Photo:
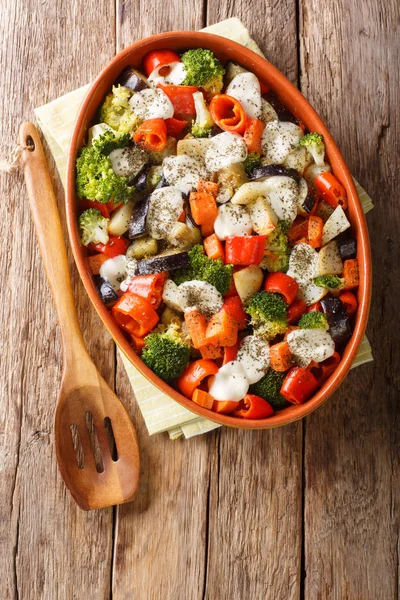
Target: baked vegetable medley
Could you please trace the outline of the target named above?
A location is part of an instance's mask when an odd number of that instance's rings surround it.
[[[214,411],[248,419],[265,418],[291,404],[300,404],[310,399],[341,361],[341,353],[352,334],[352,321],[357,310],[356,291],[359,281],[356,244],[346,212],[346,192],[327,164],[323,137],[317,132],[308,132],[255,75],[233,62],[223,66],[210,50],[195,48],[178,54],[170,50],[155,50],[145,55],[141,71],[129,67],[122,73],[101,106],[95,123],[88,131],[87,145],[80,150],[76,163],[76,188],[80,203],[79,229],[100,297],[141,358],[152,371],[198,405]]]

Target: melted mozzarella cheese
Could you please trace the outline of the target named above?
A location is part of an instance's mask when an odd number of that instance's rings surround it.
[[[186,76],[186,71],[184,66],[182,62],[173,62],[167,65],[161,65],[154,69],[148,78],[148,82],[152,85],[156,86],[159,84],[167,84],[178,85],[182,84]],[[160,70],[164,69],[169,66],[170,70],[165,76],[159,74]]]
[[[239,205],[234,205],[229,202],[228,203],[221,205],[218,210],[218,216],[214,223],[214,230],[217,236],[220,240],[224,240],[230,236],[241,236],[250,235],[252,231],[252,224],[251,219],[245,208]]]
[[[121,283],[126,277],[126,259],[125,255],[120,255],[109,259],[102,264],[100,268],[100,276],[105,280],[109,282],[116,292],[121,288]]]
[[[238,402],[244,398],[248,391],[249,383],[243,366],[239,361],[235,360],[229,362],[220,368],[218,372],[214,377],[210,378],[210,383],[209,392],[215,400],[222,401],[236,401]]]
[[[243,162],[247,157],[248,152],[245,142],[241,136],[228,132],[224,132],[211,138],[210,144],[206,152],[205,159],[206,166],[209,171],[212,172],[218,171],[233,164]]]
[[[161,118],[165,119],[172,118],[174,113],[174,108],[168,96],[161,90],[148,88],[134,93],[129,101],[132,111],[141,119],[145,120],[157,118]]]
[[[178,188],[181,192],[186,194],[197,188],[198,184],[201,179],[207,179],[208,175],[207,171],[200,160],[184,155],[177,156],[171,156],[164,159],[163,164],[163,173],[165,178],[169,184]]]
[[[147,217],[147,228],[149,235],[155,239],[166,239],[171,230],[177,221],[183,209],[183,200],[181,191],[175,187],[170,186],[155,190],[151,195],[150,200],[149,209]]]
[[[250,384],[256,383],[258,381],[265,375],[269,366],[269,343],[261,338],[253,335],[251,335],[244,338],[242,341],[238,352],[237,359],[242,365],[245,371],[248,380]]]
[[[210,317],[216,313],[222,308],[223,302],[223,298],[219,291],[211,284],[205,281],[193,280],[179,284],[178,288],[181,300],[181,305],[185,312],[196,308],[203,314],[208,317]]]
[[[298,329],[289,333],[287,337],[287,341],[291,352],[296,363],[301,367],[306,368],[312,361],[321,362],[332,356],[335,351],[335,344],[331,336],[328,332],[321,329]]]
[[[301,128],[291,122],[275,121],[270,121],[265,128],[262,137],[262,146],[264,154],[275,164],[283,164],[290,151],[296,147],[304,134]]]
[[[226,89],[226,94],[231,96],[239,101],[249,118],[260,118],[262,114],[262,102],[259,79],[252,73],[248,72],[244,72],[235,76]]]
[[[277,175],[269,178],[265,180],[268,202],[279,219],[294,221],[297,215],[299,188],[295,180],[290,177]]]

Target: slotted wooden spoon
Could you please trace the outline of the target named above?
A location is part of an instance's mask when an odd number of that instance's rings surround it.
[[[39,135],[33,123],[25,122],[20,129],[20,144],[28,149],[22,151],[22,160],[32,215],[47,276],[57,312],[61,330],[64,365],[62,381],[55,417],[55,442],[57,459],[60,472],[75,501],[84,510],[95,509],[131,501],[138,488],[140,461],[136,432],[127,411],[99,373],[88,354],[78,322],[68,267],[67,257],[59,215],[44,153]]]

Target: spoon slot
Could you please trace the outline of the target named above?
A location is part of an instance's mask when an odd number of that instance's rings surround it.
[[[74,425],[70,425],[71,436],[75,454],[77,465],[79,469],[83,469],[85,465],[84,464],[84,454],[81,442],[77,425],[73,424]]]
[[[88,411],[85,414],[85,420],[87,429],[89,436],[92,452],[96,467],[96,471],[101,474],[104,470],[104,467],[100,447],[97,432],[95,427],[92,413]]]
[[[104,426],[106,430],[110,451],[111,457],[114,462],[118,461],[118,452],[114,434],[111,421],[109,417],[105,417],[104,422]]]

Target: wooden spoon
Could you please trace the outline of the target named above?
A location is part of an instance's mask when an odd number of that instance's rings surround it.
[[[64,364],[61,388],[55,418],[55,442],[57,459],[60,472],[75,501],[84,510],[99,508],[127,502],[133,499],[138,487],[140,462],[136,432],[127,411],[99,373],[88,354],[78,322],[68,267],[67,257],[59,215],[43,149],[38,132],[32,123],[22,123],[20,130],[20,144],[26,148],[22,154],[25,178],[33,219],[47,276],[56,308],[61,329]]]

